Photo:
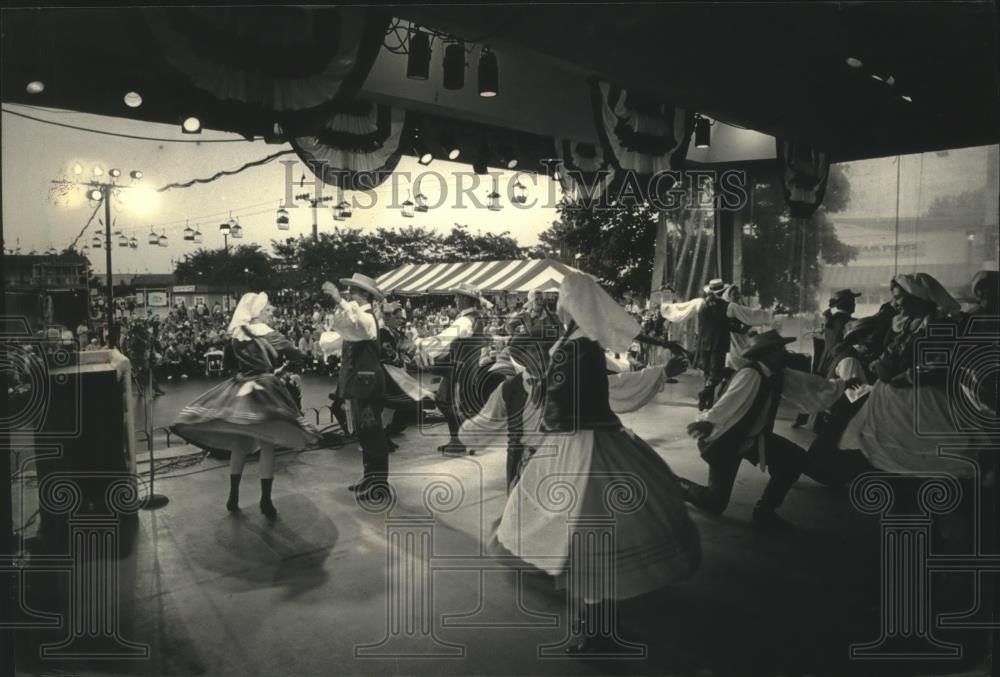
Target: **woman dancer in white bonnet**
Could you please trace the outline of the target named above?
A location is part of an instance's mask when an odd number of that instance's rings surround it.
[[[318,431],[305,420],[291,395],[279,378],[285,369],[301,363],[303,357],[287,338],[269,326],[272,310],[266,293],[247,293],[240,299],[229,326],[232,338],[226,348],[226,361],[237,366],[237,374],[204,394],[182,409],[172,428],[179,435],[193,444],[205,448],[230,450],[230,492],[226,507],[231,512],[239,511],[239,487],[247,455],[260,448],[259,472],[261,483],[260,511],[271,520],[278,515],[271,498],[274,469],[274,450],[276,446],[300,448],[316,443],[320,437]],[[279,355],[285,359],[286,365],[275,368]]]
[[[580,587],[569,593],[578,604],[579,616],[573,621],[575,640],[568,651],[586,651],[598,641],[594,629],[601,603],[636,597],[688,577],[699,567],[701,556],[699,533],[688,515],[680,489],[670,468],[649,445],[624,427],[609,405],[609,387],[604,348],[624,352],[641,328],[588,274],[570,273],[562,282],[557,313],[565,328],[562,337],[553,347],[545,375],[542,426],[544,435],[535,454],[524,464],[520,479],[509,496],[490,548],[496,555],[512,555],[558,578],[569,573]],[[568,526],[576,517],[607,514],[608,497],[625,482],[631,484],[633,504],[614,514],[615,534],[611,541],[570,538]],[[554,485],[572,484],[573,504],[568,513],[550,505]],[[611,572],[604,570],[602,562],[614,567],[614,583],[610,587],[603,583]],[[582,562],[598,563],[597,567],[579,567]]]

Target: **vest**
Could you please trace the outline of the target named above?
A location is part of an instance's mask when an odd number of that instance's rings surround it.
[[[610,407],[608,379],[606,371],[605,353],[598,343],[586,338],[578,338],[564,342],[552,357],[546,377],[544,411],[542,421],[543,430],[549,432],[575,432],[582,429],[621,428],[620,420]]]
[[[727,314],[728,302],[713,294],[708,296],[698,312],[699,330],[699,350],[704,351],[717,351],[728,352],[730,345],[730,326]]]
[[[374,340],[352,341],[344,340],[342,346],[341,364],[338,379],[338,394],[344,399],[367,400],[379,401],[385,398],[385,377],[380,360],[379,340]],[[376,317],[376,336],[379,336],[379,325]]]
[[[756,438],[773,431],[774,422],[780,403],[782,387],[782,379],[780,373],[767,377],[758,363],[750,362],[743,369],[753,369],[761,377],[760,386],[749,409],[743,417],[721,436],[710,442],[699,441],[700,455],[709,463],[721,457],[735,453],[747,438],[751,429],[758,420],[769,400],[770,405],[764,427]],[[755,464],[759,461],[757,447],[755,445],[745,453],[746,458]]]
[[[480,351],[487,344],[488,340],[484,335],[484,322],[477,309],[466,315],[473,321],[473,336],[454,339],[450,344],[445,361],[435,366],[443,368],[443,375],[437,391],[436,402],[450,406],[455,400],[455,383],[461,383],[467,388],[477,381],[476,377],[479,367]]]
[[[819,361],[817,365],[817,374],[824,374],[829,371],[837,346],[843,338],[844,330],[848,322],[852,319],[848,313],[833,313],[828,309],[824,314],[824,347]]]

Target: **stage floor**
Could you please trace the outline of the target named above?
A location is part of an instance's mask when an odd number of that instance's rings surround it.
[[[147,675],[586,675],[607,673],[698,675],[789,674],[897,674],[959,670],[961,663],[911,664],[850,660],[847,647],[879,639],[880,536],[878,519],[853,510],[846,491],[830,489],[803,478],[792,491],[781,513],[802,528],[791,534],[764,534],[752,528],[749,515],[767,477],[746,463],[741,469],[729,510],[719,519],[691,510],[702,535],[703,567],[687,583],[620,605],[622,637],[645,646],[646,658],[597,662],[539,658],[539,646],[559,643],[566,633],[565,598],[545,576],[474,568],[505,501],[503,449],[482,450],[475,456],[443,457],[434,451],[445,428],[407,429],[390,461],[398,502],[389,513],[361,509],[346,486],[361,474],[360,455],[355,445],[279,455],[273,491],[280,519],[269,524],[256,508],[259,489],[254,461],[247,465],[242,491],[243,512],[234,516],[225,511],[228,482],[226,463],[211,458],[157,477],[157,491],[170,497],[168,506],[140,514],[117,567],[119,638],[148,648],[148,657],[94,660],[39,658],[38,645],[66,637],[65,628],[22,632],[18,663],[25,673],[62,671]],[[683,427],[694,418],[699,379],[693,371],[665,389],[651,405],[622,419],[660,453],[677,473],[704,482],[708,471]],[[166,425],[179,408],[211,384],[203,379],[163,384],[168,394],[156,400],[157,425]],[[305,407],[327,404],[328,381],[317,376],[305,378]],[[427,626],[398,624],[394,619],[399,604],[426,607]],[[789,428],[791,412],[783,412],[779,430],[805,444],[810,434]],[[388,579],[389,566],[416,585],[401,601],[397,578]],[[420,548],[430,548],[432,573],[422,577]],[[425,534],[409,544],[394,537],[400,532]],[[59,575],[49,590],[64,591],[69,576]],[[938,631],[940,640],[957,641],[954,632]],[[426,501],[440,510],[428,514]],[[966,657],[977,649],[966,643]]]

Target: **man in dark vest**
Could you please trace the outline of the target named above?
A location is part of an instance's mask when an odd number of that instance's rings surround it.
[[[782,396],[810,413],[820,411],[828,407],[842,395],[846,386],[855,384],[838,380],[828,381],[817,376],[785,368],[789,354],[784,347],[796,339],[783,337],[776,331],[770,330],[753,337],[742,356],[748,363],[736,372],[712,408],[688,426],[688,434],[697,439],[701,456],[709,464],[709,484],[703,486],[686,479],[678,478],[688,502],[712,514],[719,515],[727,508],[741,462],[745,459],[770,473],[770,479],[753,512],[753,522],[763,528],[786,528],[791,526],[775,513],[799,475],[809,469],[805,450],[772,430]]]
[[[363,478],[348,488],[356,492],[359,500],[378,500],[385,497],[388,487],[388,463],[389,445],[381,419],[386,390],[385,376],[380,359],[378,323],[373,313],[372,302],[384,298],[374,280],[357,272],[353,277],[339,280],[347,287],[351,300],[345,300],[331,282],[324,283],[322,290],[332,298],[337,307],[332,317],[332,326],[343,338],[341,363],[338,382],[338,392],[349,404],[349,422],[361,446],[364,471]]]
[[[701,364],[705,378],[704,388],[699,394],[699,411],[711,408],[714,389],[722,379],[726,364],[726,356],[730,347],[730,323],[727,311],[729,303],[721,297],[730,286],[719,279],[713,279],[704,287],[705,301],[698,311],[698,347]]]
[[[441,453],[466,454],[468,450],[458,437],[459,428],[463,420],[475,414],[490,394],[479,392],[479,385],[487,374],[481,363],[482,351],[488,344],[488,339],[484,334],[484,322],[480,309],[482,297],[479,291],[470,285],[463,283],[453,291],[457,314],[455,319],[441,334],[424,339],[421,343],[421,350],[426,366],[442,374],[435,400],[447,423],[450,437],[449,442],[439,447]]]
[[[847,289],[843,289],[835,292],[829,301],[829,308],[823,312],[824,325],[823,330],[824,347],[817,364],[815,373],[823,375],[829,372],[834,353],[843,338],[846,325],[852,320],[856,305],[855,299],[862,295]]]
[[[816,354],[813,363],[813,373],[820,375],[825,375],[829,373],[834,354],[843,337],[846,325],[852,320],[856,305],[855,299],[862,294],[853,292],[849,289],[842,289],[835,292],[829,300],[829,307],[823,313],[823,327],[822,346]],[[808,415],[800,413],[796,417],[794,428],[805,424],[808,420]],[[819,433],[818,427],[813,428]]]

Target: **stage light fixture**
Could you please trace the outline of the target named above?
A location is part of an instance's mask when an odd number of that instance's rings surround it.
[[[406,75],[408,79],[423,80],[428,80],[431,55],[430,38],[429,34],[419,30],[419,27],[415,27],[410,31],[409,42],[409,50]]]
[[[117,178],[121,176],[121,172],[119,169],[113,168],[109,171],[110,176],[114,178]]]
[[[142,171],[138,170],[134,170],[130,172],[130,174],[131,178],[135,180],[140,180],[144,177]]]
[[[455,42],[450,44],[445,48],[443,62],[443,85],[446,90],[461,90],[464,86],[464,77],[466,65],[464,43],[460,42]]]
[[[102,191],[98,189],[91,189],[88,193],[89,199],[96,202],[101,200],[103,196]]]
[[[200,118],[189,116],[182,121],[182,132],[186,134],[200,134],[202,130]]]
[[[498,64],[496,56],[488,46],[484,46],[481,53],[478,68],[478,83],[479,95],[482,97],[494,97],[498,95],[499,91],[499,83]]]
[[[93,175],[96,177],[102,176],[104,174],[103,169],[99,166],[95,166],[92,171]]]
[[[709,148],[711,144],[711,122],[706,118],[702,116],[697,116],[695,123],[695,144],[696,148]]]
[[[450,134],[445,134],[440,137],[440,144],[446,151],[448,159],[452,161],[457,160],[461,154],[461,149],[455,142],[453,138]]]

